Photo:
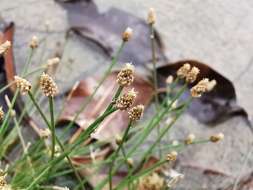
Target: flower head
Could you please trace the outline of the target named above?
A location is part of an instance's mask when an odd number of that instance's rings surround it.
[[[5,113],[4,112],[2,106],[0,108],[0,120],[1,122],[4,118]]]
[[[216,80],[211,80],[208,84],[207,86],[207,90],[208,92],[212,90],[213,90],[217,83]]]
[[[0,55],[3,55],[11,46],[11,42],[7,40],[8,41],[6,41],[0,45]]]
[[[37,36],[33,36],[31,40],[29,46],[31,47],[29,48],[36,49],[38,46],[38,40]]]
[[[47,67],[53,66],[56,65],[60,63],[60,59],[57,57],[53,57],[55,58],[48,59],[47,62]]]
[[[197,75],[198,75],[200,70],[196,67],[192,67],[192,69],[187,73],[186,78],[186,82],[191,83],[192,83],[197,79]]]
[[[168,85],[172,84],[174,79],[172,75],[169,75],[166,80],[166,84]]]
[[[185,144],[190,145],[188,144],[192,144],[195,139],[195,135],[191,133],[192,134],[189,134],[185,140]]]
[[[126,63],[126,64],[121,70],[118,74],[116,79],[117,83],[121,86],[128,86],[133,83],[134,79],[134,66],[130,63]]]
[[[40,85],[41,89],[45,95],[45,96],[52,97],[56,96],[57,92],[58,92],[58,88],[54,81],[48,74],[44,73],[43,73],[40,78]]]
[[[20,91],[22,95],[24,95],[28,93],[31,89],[31,83],[25,79],[18,76],[14,76],[14,78],[16,86]]]
[[[171,152],[167,154],[167,161],[176,161],[178,153],[175,151],[171,151]]]
[[[122,36],[122,40],[126,42],[126,41],[130,41],[129,40],[132,36],[133,31],[132,28],[128,27],[127,27],[125,31],[123,32]]]
[[[150,8],[148,12],[147,23],[150,24],[154,24],[156,20],[156,16],[154,8]]]
[[[208,88],[209,80],[208,78],[205,78],[203,79],[196,84],[196,85],[191,88],[191,93],[192,97],[201,97],[202,94],[206,92],[207,92]]]
[[[180,78],[186,78],[188,73],[189,73],[191,69],[191,65],[189,63],[185,63],[184,65],[180,67],[177,71],[177,76]]]
[[[130,109],[128,113],[129,117],[129,118],[131,121],[135,121],[140,120],[141,116],[143,115],[144,107],[143,105],[138,105]]]
[[[153,172],[152,174],[142,177],[139,182],[138,185],[137,189],[140,190],[160,190],[164,188],[165,186],[165,179],[159,175],[158,176],[157,172]]]
[[[121,96],[116,102],[116,108],[120,109],[121,110],[126,110],[130,108],[133,104],[137,95],[137,94],[134,90],[134,89],[131,90]]]
[[[210,141],[215,143],[216,142],[217,142],[224,139],[224,134],[223,133],[220,133],[210,136]]]

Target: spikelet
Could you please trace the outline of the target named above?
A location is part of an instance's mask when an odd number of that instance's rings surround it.
[[[184,65],[180,67],[177,71],[177,75],[179,78],[183,78],[182,79],[187,77],[188,71],[189,73],[191,69],[191,65],[189,63],[185,63]]]
[[[150,24],[154,24],[156,21],[156,16],[154,8],[150,8],[148,12],[147,23]]]
[[[123,140],[121,135],[117,134],[116,133],[115,140],[117,145],[120,145],[122,143],[122,139]]]
[[[196,80],[200,70],[196,67],[192,67],[192,69],[187,73],[186,78],[186,82],[188,83],[192,83]]]
[[[133,168],[134,166],[134,160],[131,158],[127,158],[127,163],[130,168]]]
[[[131,90],[121,96],[116,102],[116,108],[122,110],[126,110],[130,108],[133,104],[137,95],[137,94],[134,90],[134,89]]]
[[[201,97],[202,94],[206,92],[207,92],[208,89],[206,88],[208,88],[209,80],[208,78],[205,78],[203,79],[196,84],[196,85],[191,88],[191,96],[194,97]]]
[[[148,175],[141,178],[140,177],[140,181],[139,181],[137,189],[140,190],[160,190],[164,188],[165,186],[165,179],[159,175],[155,172],[152,172],[154,173]]]
[[[14,76],[15,83],[17,88],[19,89],[21,94],[24,95],[28,93],[31,89],[31,83],[25,79],[18,76]]]
[[[38,42],[39,44],[37,36],[33,36],[31,40],[29,46],[31,47],[29,48],[36,49],[38,46]]]
[[[48,74],[44,73],[43,73],[40,78],[40,87],[43,92],[45,96],[52,97],[56,96],[56,95],[58,92],[58,88],[54,81]]]
[[[176,161],[178,153],[175,151],[171,151],[171,152],[167,154],[167,161]]]
[[[0,108],[0,121],[3,121],[5,114],[3,110],[2,105]]]
[[[187,144],[188,145],[193,143],[195,139],[195,135],[191,133],[192,134],[189,134],[185,140],[185,144]]]
[[[207,86],[207,90],[208,92],[212,90],[213,90],[217,83],[216,80],[211,80],[208,84]]]
[[[224,134],[222,133],[218,133],[218,134],[210,136],[210,138],[209,138],[211,142],[214,142],[215,143],[219,141],[224,139]]]
[[[144,109],[144,106],[142,105],[138,105],[134,107],[129,110],[128,114],[129,118],[131,121],[135,121],[140,120],[141,116],[142,117]]]
[[[47,65],[46,63],[47,67],[50,67],[56,65],[60,63],[60,59],[57,57],[52,58],[47,60]]]
[[[172,84],[174,79],[172,75],[169,75],[166,80],[166,84],[168,85]]]
[[[132,84],[134,80],[134,66],[130,63],[126,63],[125,65],[118,74],[116,80],[119,85],[123,87],[126,86],[128,86]]]
[[[11,42],[10,41],[6,41],[0,45],[0,55],[3,55],[11,46]]]
[[[126,42],[129,41],[129,40],[132,36],[133,32],[132,28],[128,27],[126,29],[122,34],[122,40]]]

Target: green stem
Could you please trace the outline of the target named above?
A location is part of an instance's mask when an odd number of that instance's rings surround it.
[[[29,90],[28,94],[33,103],[39,112],[44,121],[47,125],[48,127],[51,131],[52,133],[52,129],[49,122],[44,114],[40,108],[40,107],[33,96],[31,92]],[[69,154],[64,154],[64,155],[67,159],[77,178],[82,187],[84,187],[81,179],[73,164],[72,163],[72,162],[69,156],[67,155]],[[64,146],[62,144],[56,135],[54,135],[54,138],[57,143],[60,147],[63,152],[65,152]],[[50,108],[50,112],[53,112],[53,109]],[[52,119],[52,114],[51,116],[51,121]],[[51,108],[51,104],[50,102],[50,106]],[[86,188],[82,188],[84,189]],[[52,105],[53,107],[53,104]],[[52,135],[53,137],[53,134]]]
[[[34,50],[35,49],[31,48],[28,50],[30,51],[25,65],[21,75],[22,77],[26,74],[29,67],[31,63],[32,58],[34,51]]]
[[[52,145],[51,152],[52,150],[51,155],[51,159],[53,159],[55,154],[55,140],[56,142],[55,138],[56,140],[55,135],[55,130],[54,115],[54,110],[53,97],[49,97],[49,104],[50,110],[51,124],[52,140]]]
[[[118,155],[118,154],[122,147],[124,142],[127,138],[127,136],[132,124],[132,121],[130,121],[127,128],[124,133],[122,140],[122,141],[119,145],[112,159],[112,161],[109,167],[110,167],[109,170],[109,189],[112,190],[112,184],[113,166],[116,159]]]
[[[64,131],[63,134],[70,128],[71,128],[79,116],[84,110],[86,107],[90,102],[93,98],[98,90],[104,82],[111,72],[113,67],[114,67],[117,62],[118,59],[120,54],[122,51],[125,44],[125,43],[123,40],[120,46],[112,60],[111,63],[107,69],[105,73],[98,84],[93,92],[82,104],[80,108],[76,113],[73,119],[68,125]]]

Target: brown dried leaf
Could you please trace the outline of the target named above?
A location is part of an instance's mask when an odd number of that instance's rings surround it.
[[[238,116],[238,115],[243,117],[248,118],[246,111],[241,107],[237,105],[236,100],[236,95],[234,86],[231,81],[207,65],[198,61],[192,60],[184,60],[168,64],[157,69],[159,77],[159,83],[160,87],[164,87],[166,78],[170,75],[176,76],[176,71],[185,63],[189,63],[193,66],[200,68],[200,73],[198,77],[197,81],[203,78],[215,79],[217,82],[217,84],[213,91],[205,94],[200,98],[194,99],[188,111],[192,116],[197,118],[201,122],[208,124],[215,124],[223,121],[229,118],[234,116]],[[183,99],[185,99],[191,95],[187,92],[183,95]],[[190,89],[192,85],[189,85]]]

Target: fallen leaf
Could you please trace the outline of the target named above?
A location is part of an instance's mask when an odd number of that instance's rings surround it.
[[[176,71],[185,63],[189,63],[193,66],[200,68],[200,73],[196,81],[198,81],[203,78],[209,78],[210,80],[215,79],[217,83],[216,87],[210,92],[206,93],[200,98],[195,98],[189,108],[188,111],[192,116],[197,118],[200,122],[208,124],[215,124],[221,122],[234,116],[241,116],[248,120],[248,115],[246,111],[238,105],[237,106],[235,89],[233,84],[230,80],[223,76],[219,73],[206,64],[193,60],[184,60],[173,63],[170,63],[164,66],[159,67],[157,70],[159,77],[158,81],[160,87],[165,87],[165,82],[166,78],[170,75],[176,76]],[[187,99],[190,95],[189,91],[186,91],[182,97],[182,99]],[[196,82],[193,84],[188,86],[190,89]]]

